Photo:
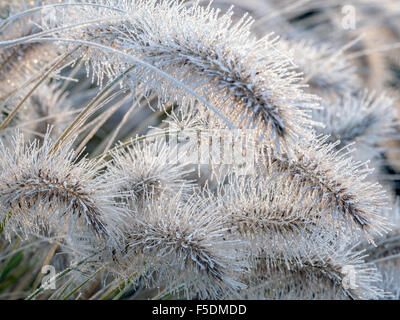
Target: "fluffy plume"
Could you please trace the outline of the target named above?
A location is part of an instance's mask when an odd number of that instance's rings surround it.
[[[58,55],[58,51],[53,43],[23,43],[13,46],[0,49],[0,124],[4,121],[33,86],[30,80],[41,73],[48,64],[54,61]],[[52,87],[45,83],[34,95],[29,97],[28,102],[25,102],[23,110],[19,110],[8,125],[15,128],[21,121],[34,119],[46,109],[50,115],[52,111],[56,112],[57,106],[53,105],[62,93],[57,94]],[[42,30],[38,25],[40,22],[40,15],[36,13],[28,19],[24,18],[9,24],[0,19],[1,30],[0,33],[0,41],[5,41],[17,38],[34,35]],[[30,8],[35,5],[40,5],[43,1],[30,1],[28,4],[23,1],[16,1],[8,6],[10,16],[19,12]],[[41,138],[46,134],[47,128],[45,124],[40,133],[42,134]],[[4,141],[8,135],[2,131],[0,134]],[[54,133],[58,132],[57,125],[53,132]],[[67,116],[64,120],[68,120]]]
[[[258,177],[229,177],[228,182],[223,189],[222,211],[229,217],[229,225],[234,227],[239,238],[247,240],[250,257],[251,275],[249,279],[250,289],[247,293],[249,298],[255,298],[257,294],[263,294],[262,298],[312,298],[317,291],[319,298],[327,298],[326,293],[331,298],[374,299],[383,297],[383,291],[377,287],[380,283],[379,274],[374,266],[365,264],[360,253],[349,250],[344,232],[339,232],[340,227],[328,210],[322,209],[317,204],[320,200],[317,193],[307,193],[295,177],[284,176],[262,179]],[[351,277],[351,286],[346,283],[346,272],[352,272]]]
[[[282,157],[271,157],[271,161],[266,163],[271,173],[276,172],[300,179],[305,191],[315,192],[319,195],[321,207],[330,208],[333,213],[337,213],[352,225],[361,228],[367,236],[374,234],[380,234],[388,230],[388,225],[385,219],[381,216],[380,211],[386,204],[386,195],[378,182],[372,182],[367,179],[371,172],[366,163],[354,161],[348,151],[336,150],[336,146],[339,142],[326,144],[327,137],[320,136],[309,142],[300,141],[294,146],[292,155],[288,158]]]
[[[227,8],[225,0],[215,2],[162,0],[59,0],[0,1],[0,289],[2,297],[36,299],[136,299],[146,298],[229,299],[376,299],[399,298],[398,274],[400,245],[399,206],[386,207],[391,190],[386,180],[399,178],[382,174],[395,172],[390,156],[395,150],[384,140],[397,138],[396,102],[381,92],[396,96],[399,29],[394,22],[399,14],[395,0],[310,1],[272,0],[239,2],[239,11],[232,8],[223,13],[215,7]],[[48,291],[41,278],[42,261],[57,268],[57,289]],[[237,15],[242,9],[253,13],[259,21]],[[276,29],[285,41],[270,33]],[[11,134],[16,128],[29,134]],[[384,182],[386,194],[377,181]]]
[[[382,94],[378,96],[376,94],[365,91],[354,94],[348,93],[339,98],[328,101],[322,110],[316,111],[314,118],[318,121],[325,124],[325,128],[316,128],[317,132],[324,135],[329,135],[328,142],[334,143],[340,141],[336,146],[337,151],[353,143],[352,147],[358,151],[354,155],[359,160],[365,161],[378,156],[385,151],[383,143],[388,140],[395,134],[398,122],[392,99]]]
[[[113,160],[109,163],[108,168],[111,180],[120,181],[118,186],[122,197],[133,206],[144,206],[153,199],[159,199],[164,194],[172,195],[181,190],[188,194],[194,186],[187,178],[190,172],[187,168],[187,162],[181,163],[182,155],[178,154],[178,149],[169,145],[166,140],[166,136],[162,136],[153,140],[147,140],[144,142],[132,143],[132,147],[112,154]]]
[[[125,273],[132,270],[141,269],[145,266],[144,276],[147,283],[153,286],[166,286],[166,290],[172,290],[176,295],[182,294],[188,298],[198,297],[203,298],[214,298],[234,295],[235,290],[244,286],[235,280],[241,272],[245,271],[245,265],[240,257],[241,240],[230,240],[225,226],[226,220],[224,216],[218,213],[214,204],[205,198],[194,195],[183,202],[181,201],[182,193],[178,192],[171,198],[164,197],[158,201],[153,201],[139,214],[134,216],[126,225],[127,254],[119,259]],[[179,289],[174,289],[175,285]]]
[[[226,183],[219,192],[217,199],[221,199],[221,211],[228,219],[228,227],[236,231],[237,237],[248,241],[248,250],[256,261],[259,253],[267,251],[270,258],[270,264],[275,264],[274,256],[281,263],[282,259],[289,265],[294,262],[301,263],[301,259],[307,256],[307,252],[314,251],[330,237],[336,228],[329,211],[316,205],[320,200],[318,196],[312,192],[308,194],[304,192],[304,188],[301,182],[297,181],[295,177],[282,176],[271,178],[264,175],[238,176],[232,175],[223,179]],[[325,233],[325,239],[319,237]]]
[[[364,256],[358,252],[354,252],[342,245],[328,246],[324,245],[304,258],[301,264],[293,263],[289,266],[282,264],[269,268],[264,259],[271,258],[267,256],[260,257],[259,268],[253,280],[256,283],[248,291],[249,298],[266,299],[370,299],[379,299],[389,296],[380,287],[382,284],[382,279],[375,266],[364,262]]]
[[[61,22],[58,26],[67,28],[57,35],[63,38],[88,40],[124,52],[125,56],[103,53],[97,48],[88,48],[82,56],[93,68],[100,81],[106,77],[113,77],[131,66],[126,55],[134,56],[171,76],[176,80],[167,79],[160,73],[138,62],[129,72],[129,82],[132,88],[142,93],[156,92],[161,102],[171,102],[176,101],[181,105],[200,96],[204,98],[234,125],[238,127],[255,127],[259,134],[278,147],[286,148],[287,143],[303,135],[305,130],[312,125],[309,112],[317,105],[315,97],[303,92],[299,76],[295,71],[290,59],[277,46],[277,40],[270,35],[258,40],[249,32],[253,20],[246,17],[232,25],[231,11],[222,15],[210,7],[202,7],[195,3],[189,7],[174,1],[129,1],[96,1],[92,3],[109,5],[111,9],[86,6],[73,8],[74,16],[60,12]],[[105,13],[109,18],[103,23],[98,23],[93,26],[77,29],[67,29],[68,25],[104,18]],[[187,88],[197,93],[196,97]]]
[[[10,230],[22,231],[28,234],[39,233],[41,229],[53,228],[55,224],[63,231],[65,227],[78,229],[83,227],[103,236],[112,236],[117,235],[116,229],[122,210],[113,203],[114,189],[112,180],[109,184],[97,175],[96,163],[84,159],[78,162],[74,162],[75,155],[70,145],[63,148],[52,151],[54,144],[47,134],[43,142],[43,146],[39,146],[37,140],[25,146],[23,135],[17,134],[13,140],[13,148],[7,147],[0,141],[0,154],[2,160],[0,170],[0,202],[2,218],[6,220],[6,228]]]
[[[399,198],[392,205],[392,209],[383,210],[382,215],[388,218],[388,219],[392,224],[392,229],[390,233],[376,240],[376,245],[371,245],[361,244],[360,249],[365,250],[368,255],[366,259],[368,262],[376,264],[379,271],[382,275],[382,281],[381,288],[391,294],[390,298],[398,300],[400,296],[398,271],[400,252],[400,213]]]
[[[283,50],[288,52],[294,62],[298,67],[299,71],[303,73],[307,84],[311,87],[309,90],[313,93],[317,93],[324,96],[329,95],[336,95],[340,96],[347,93],[355,90],[360,87],[361,83],[356,68],[352,62],[347,58],[347,54],[341,49],[331,47],[327,44],[316,45],[306,41],[285,41],[281,40],[279,44]]]

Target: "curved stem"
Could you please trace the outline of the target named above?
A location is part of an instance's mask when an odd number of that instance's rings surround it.
[[[42,75],[40,80],[36,83],[32,89],[26,94],[22,100],[12,111],[4,120],[0,125],[0,131],[4,129],[16,115],[18,111],[22,106],[28,99],[32,94],[48,77],[48,76],[58,68],[59,68],[61,63],[63,62],[69,57],[76,51],[78,50],[80,46],[77,46],[72,50],[58,59],[52,67],[46,72]]]
[[[59,7],[76,6],[89,6],[94,7],[105,8],[123,13],[125,13],[126,12],[118,8],[99,4],[89,3],[68,3],[66,4],[54,4],[39,6],[35,7],[19,13],[11,16],[4,20],[2,24],[0,26],[0,31],[4,28],[11,22],[14,20],[21,18],[24,16],[34,13],[43,9]]]
[[[76,126],[80,124],[87,119],[95,108],[94,108],[101,98],[118,82],[131,70],[135,67],[133,66],[122,72],[112,81],[103,88],[99,94],[94,97],[85,108],[75,119],[68,128],[66,128],[57,141],[49,153],[52,153],[57,150],[61,143],[72,133]]]
[[[210,104],[205,97],[195,91],[182,82],[176,79],[172,76],[166,72],[158,68],[151,64],[146,62],[139,58],[116,49],[93,42],[73,39],[57,38],[34,38],[25,41],[28,42],[40,42],[45,41],[56,42],[73,43],[82,45],[86,45],[90,47],[97,48],[110,53],[118,55],[126,59],[132,63],[136,64],[141,65],[157,73],[164,78],[170,81],[184,90],[189,93],[199,101],[209,108],[211,110],[220,118],[226,123],[228,127],[236,132],[237,128],[224,116],[217,110],[217,108]],[[0,42],[0,46],[7,46],[11,43],[4,41]],[[12,42],[12,44],[22,42],[18,39]]]
[[[56,275],[50,279],[49,278],[49,282],[52,282],[60,279],[64,276],[68,274],[72,271],[77,267],[88,261],[88,260],[98,254],[96,253],[88,257],[65,269],[61,272]],[[42,284],[42,286],[35,290],[32,294],[28,296],[25,300],[32,300],[42,292],[43,292],[45,288],[45,284]]]

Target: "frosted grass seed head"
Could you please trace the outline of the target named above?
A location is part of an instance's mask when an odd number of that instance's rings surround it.
[[[374,235],[380,235],[390,230],[387,220],[380,215],[380,210],[387,205],[386,194],[379,183],[368,179],[371,171],[367,164],[352,159],[351,152],[343,152],[334,148],[338,143],[326,143],[328,136],[314,136],[309,142],[300,140],[294,147],[290,157],[275,156],[261,162],[261,170],[267,166],[269,172],[274,176],[274,172],[296,178],[302,183],[304,192],[316,192],[321,200],[319,204],[322,208],[330,208],[332,213],[341,218],[337,221],[343,221],[346,226],[355,231],[360,230],[369,238]]]
[[[25,144],[23,135],[18,133],[14,138],[12,148],[0,143],[1,164],[0,169],[0,202],[3,214],[11,213],[11,217],[7,221],[6,227],[12,231],[24,231],[28,233],[40,233],[41,228],[60,228],[61,232],[66,228],[71,230],[75,228],[93,232],[104,237],[112,237],[117,235],[118,224],[122,211],[113,201],[113,182],[106,183],[98,174],[95,163],[84,158],[78,162],[74,161],[75,154],[71,147],[71,143],[62,148],[52,150],[54,145],[48,133],[40,147],[37,140],[28,144]]]
[[[225,219],[215,208],[214,204],[196,194],[181,202],[182,193],[178,193],[170,197],[164,197],[157,201],[153,201],[145,209],[145,213],[135,217],[129,222],[126,230],[127,236],[127,255],[121,259],[123,264],[127,264],[140,269],[145,268],[144,282],[153,287],[164,286],[175,294],[190,298],[196,297],[203,298],[221,298],[225,296],[234,296],[236,290],[244,286],[237,281],[240,274],[245,271],[245,264],[238,254],[242,248],[241,241],[230,239],[225,226]],[[132,269],[128,267],[125,272]]]
[[[325,124],[324,128],[316,128],[318,134],[329,135],[328,142],[333,143],[339,141],[341,142],[334,147],[338,150],[355,143],[350,147],[357,150],[353,154],[358,160],[365,161],[380,157],[385,150],[384,146],[384,142],[389,140],[396,132],[396,128],[398,125],[396,111],[393,105],[393,99],[384,94],[378,95],[372,92],[358,90],[356,93],[348,93],[335,99],[329,99],[323,103],[323,109],[315,111],[313,117],[315,120]]]
[[[74,14],[60,14],[63,18],[58,26],[62,30],[51,35],[57,38],[75,39],[76,44],[85,38],[87,50],[79,55],[93,68],[94,75],[99,79],[112,78],[130,68],[126,83],[138,93],[149,95],[157,93],[161,106],[169,102],[176,102],[180,105],[196,100],[218,112],[219,116],[235,127],[256,129],[259,137],[263,137],[279,150],[288,148],[288,144],[304,134],[313,124],[309,112],[318,105],[317,98],[303,91],[300,75],[296,73],[290,59],[278,48],[277,39],[270,35],[258,40],[250,31],[252,19],[245,17],[233,25],[231,18],[232,10],[225,14],[221,14],[210,6],[202,7],[196,2],[188,7],[183,3],[179,2],[151,0],[126,2],[122,1],[93,2],[93,4],[107,4],[110,8],[79,6],[58,10],[73,10]],[[96,21],[93,25],[80,28],[68,28],[69,25],[83,23],[89,21]],[[52,26],[43,26],[52,32]]]
[[[164,193],[172,195],[180,190],[188,195],[194,187],[193,182],[188,179],[188,175],[191,171],[187,167],[184,157],[179,153],[177,148],[167,143],[165,135],[154,139],[146,139],[145,141],[133,142],[131,147],[121,151],[117,151],[112,154],[112,161],[108,164],[108,169],[111,179],[119,181],[118,187],[121,194],[121,198],[133,207],[145,207],[150,200],[154,199],[159,199]]]

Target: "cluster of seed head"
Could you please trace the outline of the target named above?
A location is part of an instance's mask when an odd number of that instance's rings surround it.
[[[397,126],[390,98],[376,97],[360,90],[360,80],[343,50],[278,40],[271,35],[258,39],[251,34],[252,20],[246,16],[234,23],[232,10],[223,14],[209,6],[164,0],[94,0],[87,3],[72,0],[68,5],[55,7],[52,17],[42,19],[31,28],[16,29],[17,35],[0,34],[0,82],[8,83],[1,95],[7,96],[15,87],[10,81],[11,69],[19,75],[14,78],[17,87],[52,59],[46,56],[38,63],[32,61],[45,46],[51,56],[80,45],[77,55],[101,85],[124,74],[123,82],[133,93],[147,97],[156,94],[160,108],[171,103],[178,105],[182,113],[168,114],[167,130],[152,130],[148,137],[138,137],[127,144],[119,145],[100,160],[90,160],[73,151],[73,140],[54,142],[47,131],[41,141],[27,143],[20,133],[6,143],[0,132],[0,226],[9,236],[22,232],[27,236],[49,232],[58,236],[68,232],[67,243],[80,255],[98,254],[98,262],[117,278],[132,279],[146,287],[161,287],[178,297],[201,298],[255,297],[260,298],[385,298],[385,293],[376,284],[381,280],[375,267],[365,262],[361,253],[354,250],[355,240],[362,240],[361,247],[368,246],[360,235],[365,235],[370,242],[390,229],[383,213],[387,197],[379,184],[371,180],[371,171],[365,162],[353,160],[352,143],[370,157],[382,151],[377,147]],[[193,180],[193,164],[164,138],[177,131],[226,128],[247,129],[258,138],[253,148],[256,157],[246,173],[237,169],[244,163],[226,166],[218,172],[214,168],[205,174],[206,183],[196,185]],[[30,94],[25,108],[53,122],[64,97],[49,83]],[[1,105],[4,116],[10,113],[10,98]],[[310,92],[322,95],[322,109],[316,110],[318,99]],[[67,38],[67,44],[54,49],[53,41],[63,42]],[[355,282],[347,285],[347,270]],[[43,127],[35,127],[33,131],[43,135]],[[232,144],[241,142],[240,138],[234,138]]]

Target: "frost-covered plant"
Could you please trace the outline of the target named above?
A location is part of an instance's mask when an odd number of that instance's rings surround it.
[[[335,148],[340,149],[349,146],[357,150],[356,158],[363,161],[379,158],[384,151],[384,142],[390,139],[396,132],[396,127],[398,123],[396,111],[393,107],[393,99],[383,94],[378,96],[376,94],[365,91],[352,93],[348,91],[339,98],[330,100],[324,105],[322,110],[317,110],[314,116],[315,120],[325,124],[325,128],[317,127],[316,129],[319,134],[329,135],[328,141],[332,143],[339,141],[341,142]]]
[[[354,161],[349,151],[335,148],[341,142],[327,143],[327,136],[314,136],[311,142],[305,143],[301,140],[293,146],[291,157],[272,156],[270,161],[261,166],[261,170],[269,170],[271,175],[278,174],[299,179],[303,186],[303,193],[316,193],[319,197],[319,203],[314,204],[330,210],[334,214],[339,214],[346,222],[347,227],[355,226],[363,230],[368,237],[372,234],[380,234],[387,231],[388,226],[380,212],[381,208],[385,206],[386,199],[385,194],[378,182],[367,180],[373,169],[368,168],[368,164],[358,161]]]
[[[266,299],[280,299],[282,294],[288,299],[373,299],[386,298],[385,292],[380,287],[382,279],[375,266],[364,262],[364,257],[358,252],[354,252],[350,249],[340,245],[335,244],[330,246],[321,246],[315,251],[304,257],[300,264],[296,261],[288,265],[283,263],[274,265],[266,265],[264,261],[269,259],[269,255],[261,256],[257,272],[253,277],[252,284],[248,292],[249,298]]]
[[[355,65],[349,61],[347,53],[341,48],[330,48],[328,44],[315,45],[306,41],[298,42],[293,40],[291,41],[280,41],[279,44],[283,50],[288,52],[299,69],[304,75],[306,82],[310,87],[309,91],[323,95],[329,95],[336,94],[340,96],[356,89],[360,87],[360,80],[357,74]]]
[[[269,35],[257,40],[250,32],[252,19],[245,17],[234,25],[231,20],[232,11],[222,15],[210,6],[202,7],[195,3],[189,7],[178,1],[116,1],[97,1],[109,8],[82,6],[73,7],[73,15],[68,14],[69,8],[61,8],[58,14],[61,18],[56,25],[48,24],[42,26],[54,40],[69,38],[72,45],[81,44],[89,47],[80,54],[86,63],[92,65],[94,74],[102,84],[104,77],[112,78],[121,73],[129,71],[128,85],[143,94],[157,93],[161,104],[172,102],[186,104],[194,98],[210,107],[232,124],[236,126],[255,127],[261,136],[265,136],[278,146],[286,148],[286,144],[297,137],[302,136],[306,128],[313,124],[309,118],[310,110],[316,106],[316,97],[303,92],[299,76],[295,71],[292,62],[276,44],[276,39]],[[27,38],[35,42],[40,42],[41,36]],[[100,21],[91,26],[85,26],[88,21]],[[82,28],[69,28],[81,24]],[[110,18],[104,19],[105,14]]]
[[[235,295],[235,290],[244,286],[237,280],[240,274],[246,272],[245,265],[241,252],[242,240],[232,240],[227,233],[226,217],[217,210],[214,203],[205,198],[193,195],[182,201],[182,191],[178,191],[175,195],[162,197],[159,201],[151,201],[142,212],[137,212],[131,219],[127,219],[125,232],[126,236],[126,243],[125,254],[120,259],[125,272],[138,270],[138,266],[144,266],[145,282],[156,287],[164,286],[187,298],[199,297],[204,298],[214,298]]]
[[[169,146],[161,135],[161,138],[136,144],[132,143],[133,147],[123,151],[117,151],[112,154],[113,159],[109,164],[108,169],[112,178],[120,182],[118,187],[121,194],[122,202],[124,200],[134,208],[145,206],[149,200],[156,199],[164,194],[168,194],[172,195],[179,191],[187,193],[191,191],[195,186],[191,184],[189,180],[185,179],[191,171],[187,169],[187,164],[181,161],[182,156],[178,154],[178,149]]]
[[[20,229],[25,231],[26,235],[40,233],[42,228],[51,230],[54,223],[65,224],[59,228],[78,228],[83,225],[97,234],[106,237],[112,237],[117,234],[116,229],[123,213],[121,208],[116,205],[114,199],[118,194],[114,186],[116,181],[106,182],[99,173],[95,163],[85,159],[75,162],[76,155],[69,145],[53,150],[54,144],[47,134],[41,147],[38,143],[38,139],[26,146],[22,134],[17,134],[11,143],[13,150],[0,142],[1,165],[0,170],[0,195],[1,217],[6,223],[5,231],[14,232]]]
[[[304,1],[305,5],[269,0],[266,15],[255,21],[247,15],[238,17],[234,8],[222,12],[211,2],[168,0],[120,0],[0,2],[0,212],[0,292],[10,298],[85,299],[183,298],[188,299],[382,299],[399,297],[398,282],[390,280],[399,275],[400,225],[394,194],[382,173],[391,169],[385,160],[393,151],[386,142],[399,137],[395,97],[380,91],[388,85],[367,86],[394,77],[368,77],[378,69],[369,59],[370,42],[356,33],[347,36],[331,13],[344,4],[342,0],[333,0],[323,6],[319,0]],[[362,8],[362,17],[370,17],[370,8],[379,8],[379,21],[397,16],[387,11],[388,0],[381,6],[372,0],[353,2]],[[50,264],[57,265],[57,290],[48,291],[40,276],[41,266]],[[24,264],[37,253],[39,260],[23,273],[18,261]],[[321,37],[328,28],[336,28],[336,42]],[[27,252],[24,259],[12,261],[13,270],[8,267],[15,252]],[[395,37],[397,26],[388,23],[388,32]],[[280,25],[281,40],[270,31]],[[372,24],[361,19],[363,30],[370,30]]]

